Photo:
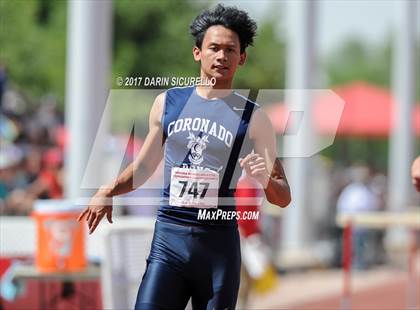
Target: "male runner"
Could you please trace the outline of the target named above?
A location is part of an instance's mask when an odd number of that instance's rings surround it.
[[[147,267],[138,292],[135,309],[184,309],[191,297],[193,309],[235,309],[240,273],[240,246],[235,213],[234,188],[243,168],[263,186],[268,201],[281,207],[286,207],[291,200],[289,187],[280,161],[276,157],[276,143],[274,131],[266,114],[253,102],[231,90],[233,78],[238,66],[245,63],[247,46],[252,44],[257,25],[246,13],[236,8],[219,5],[210,11],[206,10],[191,23],[190,30],[195,40],[193,51],[194,60],[201,63],[200,77],[204,79],[216,78],[216,85],[179,88],[172,88],[157,96],[151,109],[149,121],[149,132],[137,157],[111,185],[101,187],[81,214],[79,220],[86,218],[91,234],[104,216],[112,223],[112,204],[111,197],[131,191],[142,184],[152,175],[160,161],[164,159],[164,185],[161,205],[159,209],[150,254],[147,260]]]

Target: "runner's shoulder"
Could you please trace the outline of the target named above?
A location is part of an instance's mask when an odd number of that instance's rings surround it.
[[[251,104],[250,106],[252,107],[254,112],[257,110],[261,110],[259,108],[261,107],[258,103],[252,100],[241,94],[237,91],[234,90],[233,93],[236,97],[247,102]]]
[[[176,99],[181,96],[185,97],[191,95],[189,94],[193,91],[193,87],[173,87],[157,95],[153,104],[150,115],[153,120],[160,123],[162,122],[162,118],[167,102],[171,102],[176,105]]]
[[[259,109],[255,109],[250,121],[250,129],[249,131],[251,139],[254,139],[262,134],[268,134],[269,132],[273,132],[273,127],[270,119],[267,113],[262,109],[258,108]]]
[[[150,113],[150,123],[158,125],[161,125],[161,119],[163,114],[166,92],[163,92],[156,96],[156,97],[151,108]]]
[[[194,86],[187,86],[183,87],[173,87],[166,90],[165,92],[167,100],[173,100],[181,97],[185,97],[187,98],[190,96],[194,89]]]

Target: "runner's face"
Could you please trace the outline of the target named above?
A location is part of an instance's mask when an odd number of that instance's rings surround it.
[[[214,77],[218,80],[223,81],[228,80],[232,80],[236,71],[238,65],[243,65],[246,58],[246,53],[240,53],[240,43],[238,35],[233,31],[220,25],[218,25],[209,27],[205,33],[201,49],[197,47],[193,48],[194,59],[197,61],[201,61],[201,70],[204,75],[209,78]]]

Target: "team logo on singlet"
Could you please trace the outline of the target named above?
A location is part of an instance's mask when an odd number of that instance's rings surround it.
[[[195,136],[193,133],[189,132],[189,135],[187,139],[189,140],[187,147],[190,149],[190,153],[188,157],[191,163],[195,165],[200,165],[203,160],[203,156],[202,152],[206,149],[208,141],[208,135],[202,136],[204,137]]]
[[[197,118],[181,118],[170,122],[167,128],[168,137],[175,133],[184,132],[198,131],[207,134],[208,136],[212,136],[225,143],[228,148],[232,147],[233,140],[233,136],[232,132],[217,122],[211,121],[209,119],[201,118],[195,117]]]

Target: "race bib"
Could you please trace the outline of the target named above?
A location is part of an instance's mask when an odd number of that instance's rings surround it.
[[[169,204],[172,206],[188,207],[203,208],[217,208],[218,200],[219,179],[219,175],[217,172],[209,170],[201,170],[177,167],[173,167],[171,171],[170,196]]]

